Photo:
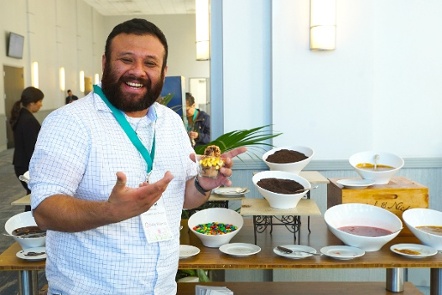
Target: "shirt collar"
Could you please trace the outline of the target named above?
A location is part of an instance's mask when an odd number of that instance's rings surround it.
[[[101,98],[95,93],[94,92],[94,97],[96,104],[96,106],[97,110],[102,111],[112,112],[107,106]],[[155,122],[157,119],[157,113],[155,105],[157,103],[154,103],[149,107],[147,115],[146,115],[149,122]],[[101,88],[101,84],[102,83],[98,84]]]

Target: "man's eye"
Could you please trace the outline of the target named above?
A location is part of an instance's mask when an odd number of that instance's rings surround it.
[[[131,59],[127,58],[122,58],[122,60],[121,58],[122,62],[126,63],[130,63],[133,61]]]
[[[145,65],[149,67],[153,67],[156,66],[156,63],[152,61],[147,61],[146,60]]]

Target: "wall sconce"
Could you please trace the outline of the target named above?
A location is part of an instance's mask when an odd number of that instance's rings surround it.
[[[195,0],[196,18],[196,60],[200,61],[209,60],[210,56],[210,52],[209,21],[209,0]]]
[[[80,90],[83,94],[85,90],[85,79],[84,81],[85,75],[84,71],[80,71],[79,74],[79,82]]]
[[[100,82],[100,77],[98,73],[95,73],[94,78],[94,84],[98,85]]]
[[[336,0],[310,0],[310,50],[334,50],[336,46]]]
[[[38,62],[32,62],[31,67],[31,83],[33,87],[38,88],[39,88],[39,75]]]
[[[60,67],[59,70],[59,86],[61,91],[64,92],[65,90],[65,71],[64,67]]]

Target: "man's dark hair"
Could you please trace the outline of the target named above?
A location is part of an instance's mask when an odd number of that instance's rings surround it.
[[[106,41],[105,50],[105,55],[107,60],[110,60],[110,50],[111,43],[114,37],[122,33],[126,34],[145,35],[151,35],[157,37],[163,45],[165,51],[163,59],[163,65],[162,69],[164,70],[167,64],[168,50],[168,46],[166,38],[162,31],[154,24],[144,19],[135,18],[116,25],[108,36]]]

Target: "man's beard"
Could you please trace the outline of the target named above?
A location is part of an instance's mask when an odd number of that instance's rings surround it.
[[[133,76],[134,75],[124,76],[117,78],[110,65],[106,64],[103,74],[102,81],[102,88],[103,92],[111,103],[117,108],[124,112],[134,112],[148,109],[158,98],[160,96],[163,85],[164,75],[164,70],[162,73],[159,82],[153,86],[150,79],[145,79]],[[147,89],[146,93],[143,97],[139,97],[122,92],[121,87],[119,87],[127,81],[138,82],[144,85],[143,87]]]

